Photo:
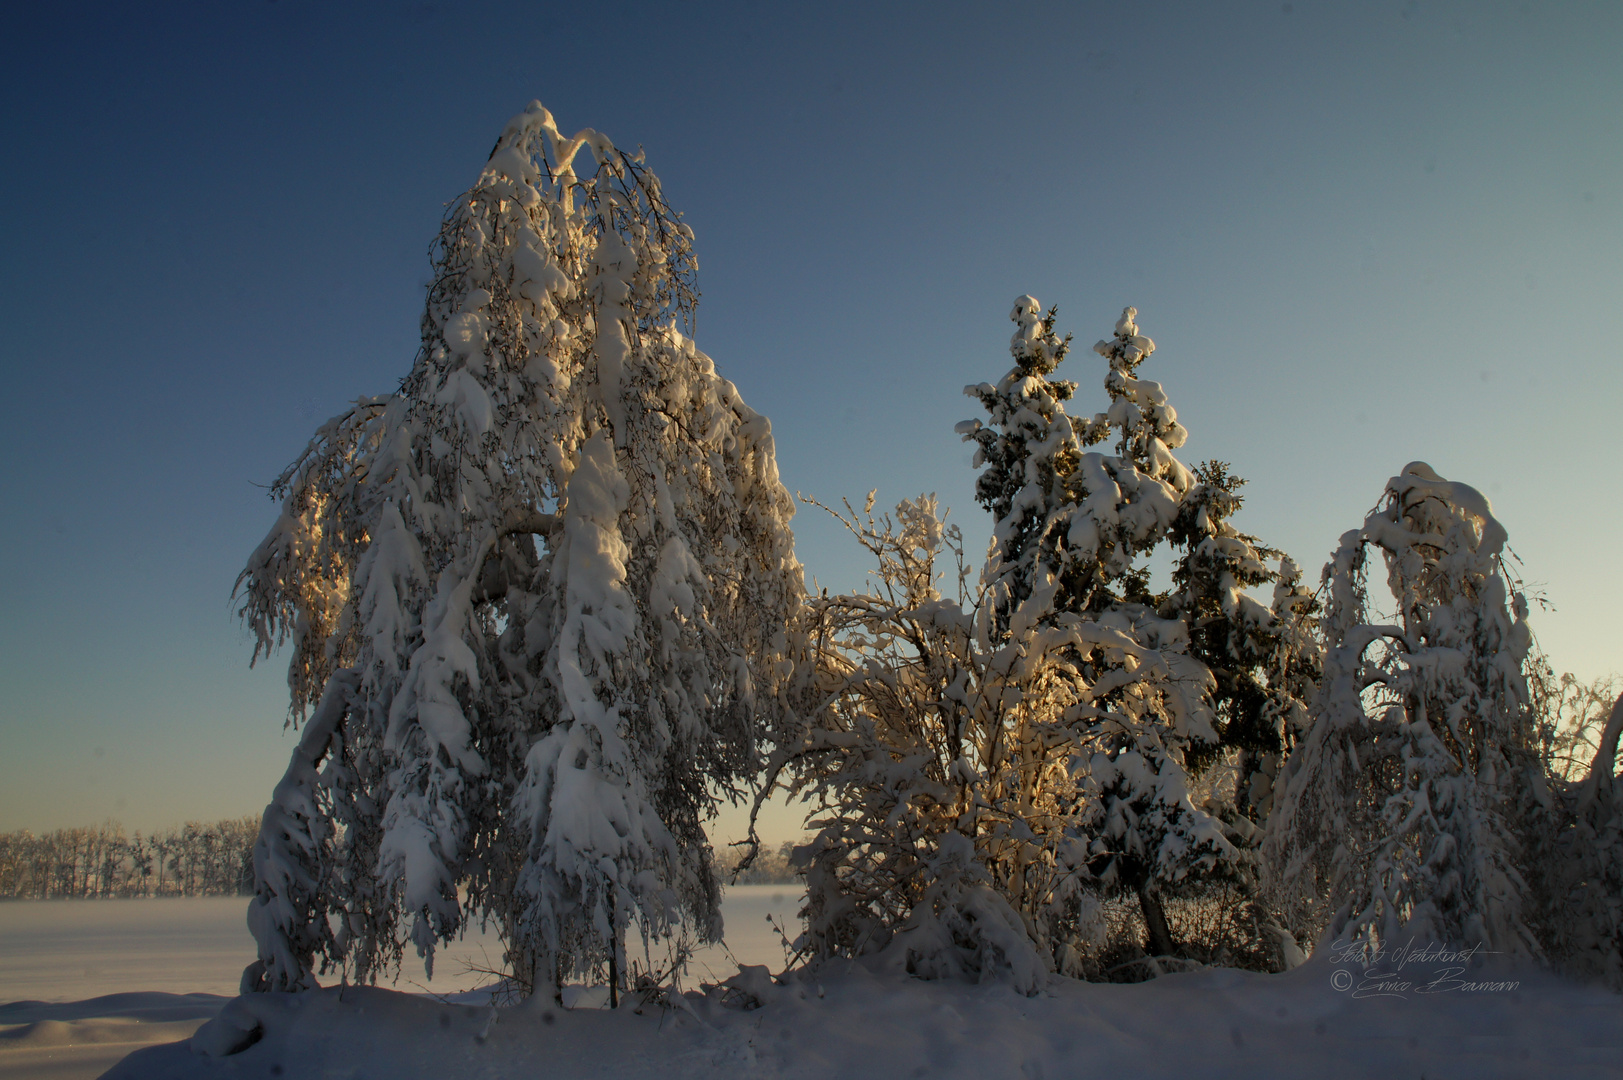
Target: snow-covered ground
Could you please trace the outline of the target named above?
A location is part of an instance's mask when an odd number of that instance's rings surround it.
[[[247,898],[15,902],[0,903],[0,1080],[95,1078],[140,1045],[183,1040],[236,994],[242,968],[255,954],[245,921]],[[724,904],[728,942],[698,952],[689,969],[693,982],[724,979],[740,963],[784,966],[783,950],[766,916],[792,922],[801,895],[796,887],[761,885],[730,888]],[[474,933],[438,954],[433,980],[425,978],[420,962],[404,964],[398,991],[450,996],[491,981],[475,968],[494,968],[501,950],[494,933]]]
[[[918,982],[879,966],[851,966],[774,986],[757,970],[750,986],[765,1004],[751,1010],[694,992],[683,1010],[594,1008],[602,992],[577,992],[574,1009],[492,1009],[458,956],[478,962],[490,939],[474,939],[443,956],[430,985],[409,969],[397,989],[329,990],[301,997],[262,994],[233,1005],[199,1040],[220,1049],[257,1025],[261,1037],[238,1054],[205,1057],[183,1040],[230,1001],[237,973],[253,946],[242,926],[242,900],[0,904],[0,1002],[0,1080],[109,1077],[124,1080],[278,1077],[432,1077],[436,1080],[502,1076],[819,1077],[1221,1077],[1566,1078],[1623,1076],[1623,998],[1530,969],[1479,961],[1452,975],[1450,960],[1394,958],[1384,980],[1324,955],[1283,976],[1210,969],[1135,985],[1096,985],[1057,980],[1037,998],[1023,998],[1000,986]],[[764,916],[790,913],[799,896],[781,886],[749,886],[728,893],[729,940],[737,961],[782,967],[782,951]],[[714,980],[731,970],[720,951],[699,958],[691,983]]]
[[[1623,1070],[1623,1030],[1617,997],[1532,972],[1487,971],[1515,988],[1472,992],[1456,987],[1429,994],[1358,998],[1354,987],[1339,991],[1332,966],[1320,960],[1281,977],[1214,969],[1133,986],[1056,981],[1047,993],[1026,999],[1001,986],[923,982],[857,965],[762,990],[765,1006],[749,1011],[693,994],[686,1010],[494,1009],[470,999],[457,1005],[385,990],[326,990],[306,996],[262,995],[241,999],[197,1037],[220,1049],[258,1027],[259,1041],[228,1057],[205,1057],[183,1044],[137,1051],[108,1074],[109,1080],[212,1080],[224,1077],[429,1077],[440,1080],[498,1076],[715,1078],[806,1077],[1084,1077],[1407,1078],[1618,1077]]]

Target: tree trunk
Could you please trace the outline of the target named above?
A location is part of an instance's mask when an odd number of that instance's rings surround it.
[[[609,897],[609,908],[613,933],[609,958],[609,997],[611,1009],[618,1009],[619,956],[620,950],[621,932],[615,917],[615,908],[613,892]]]
[[[531,981],[529,997],[522,1003],[531,1009],[542,1009],[555,1005],[562,1010],[564,1006],[558,958],[544,950],[530,956]]]
[[[1623,736],[1623,695],[1620,695],[1612,709],[1607,723],[1604,728],[1587,777],[1583,784],[1582,800],[1586,803],[1598,797],[1604,800],[1612,797],[1615,781],[1614,772],[1619,743]]]
[[[1175,952],[1175,946],[1171,937],[1164,911],[1158,898],[1151,893],[1147,883],[1138,887],[1137,891],[1148,934],[1150,946],[1154,955],[1161,956],[1172,956]]]

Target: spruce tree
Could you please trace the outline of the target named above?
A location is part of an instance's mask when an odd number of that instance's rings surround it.
[[[1234,786],[1230,814],[1261,823],[1271,807],[1273,784],[1282,756],[1308,728],[1307,704],[1316,690],[1322,667],[1322,645],[1318,631],[1319,600],[1302,585],[1300,572],[1289,556],[1236,529],[1231,520],[1241,506],[1244,480],[1230,473],[1228,463],[1212,460],[1195,469],[1196,483],[1186,492],[1168,539],[1181,550],[1172,573],[1172,590],[1158,602],[1160,615],[1177,618],[1189,628],[1189,652],[1213,674],[1212,701],[1216,715],[1217,743],[1196,750],[1190,765],[1232,770]],[[1272,602],[1264,605],[1246,590],[1272,585]]]
[[[1140,558],[1168,540],[1182,504],[1195,488],[1195,476],[1172,454],[1188,437],[1160,384],[1139,377],[1139,368],[1155,350],[1154,341],[1139,332],[1136,309],[1126,308],[1112,335],[1093,348],[1107,362],[1105,389],[1111,404],[1085,427],[1091,440],[1114,443],[1115,454],[1079,452],[1058,512],[1053,547],[1068,604],[1062,613],[1121,633],[1155,655],[1151,666],[1105,651],[1081,656],[1078,668],[1093,709],[1078,759],[1078,828],[1090,838],[1088,870],[1103,890],[1125,889],[1138,897],[1152,953],[1168,955],[1178,951],[1161,900],[1164,893],[1189,890],[1195,878],[1245,878],[1248,858],[1216,817],[1190,800],[1198,763],[1215,749],[1219,738],[1211,705],[1212,675],[1189,651],[1189,629],[1181,619],[1163,617]]]

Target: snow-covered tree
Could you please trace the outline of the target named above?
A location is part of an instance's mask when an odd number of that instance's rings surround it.
[[[1575,784],[1590,774],[1615,703],[1623,693],[1623,677],[1613,673],[1586,684],[1569,672],[1556,676],[1546,657],[1535,654],[1529,680],[1542,755],[1554,778]]]
[[[703,827],[718,798],[739,795],[785,731],[802,583],[788,522],[794,508],[777,475],[770,429],[679,328],[696,303],[690,231],[668,207],[653,172],[591,129],[566,138],[538,102],[508,123],[475,186],[451,204],[436,245],[420,353],[395,394],[362,400],[325,426],[275,485],[283,513],[238,580],[242,615],[257,636],[256,657],[288,642],[293,713],[305,729],[265,819],[255,856],[258,892],[249,914],[261,956],[243,977],[247,990],[310,987],[317,963],[369,980],[396,963],[409,943],[427,958],[475,916],[497,922],[515,975],[539,988],[602,964],[625,972],[625,936],[634,926],[647,944],[687,928],[706,940],[719,933],[718,895]]]
[[[1239,833],[1191,800],[1194,758],[1219,743],[1210,672],[1189,654],[1189,624],[1158,613],[1140,557],[1168,540],[1181,514],[1222,536],[1220,518],[1184,504],[1203,485],[1171,453],[1186,437],[1159,385],[1136,378],[1136,368],[1154,348],[1127,311],[1099,352],[1107,361],[1108,410],[1079,423],[1063,411],[1075,384],[1049,379],[1069,346],[1034,299],[1022,296],[1014,306],[1013,368],[999,383],[969,387],[991,416],[958,426],[978,447],[978,498],[994,516],[993,538],[979,593],[946,600],[937,589],[935,559],[957,550],[930,498],[898,505],[895,519],[838,515],[878,561],[868,593],[816,598],[811,604],[824,705],[800,754],[801,785],[817,791],[824,809],[816,839],[801,852],[811,886],[808,942],[814,955],[888,951],[916,973],[1009,978],[1029,990],[1046,969],[1082,975],[1100,946],[1099,898],[1124,892],[1138,899],[1155,953],[1176,951],[1159,896],[1204,880],[1245,880],[1250,871]],[[1115,435],[1115,455],[1087,450]]]
[[[1018,328],[1010,345],[1017,366],[999,382],[966,389],[988,409],[990,423],[965,422],[959,430],[980,445],[976,464],[986,463],[976,494],[994,517],[993,547],[983,580],[992,597],[988,644],[1022,647],[1020,638],[1032,628],[1089,625],[1118,634],[1144,655],[1109,649],[1078,649],[1074,664],[1085,705],[1075,712],[1071,772],[1077,787],[1071,832],[1089,839],[1088,869],[1103,890],[1127,889],[1140,900],[1152,950],[1165,955],[1176,950],[1159,896],[1194,875],[1243,875],[1246,858],[1218,820],[1190,800],[1192,759],[1219,742],[1210,701],[1212,678],[1205,666],[1189,655],[1189,627],[1180,619],[1161,616],[1141,557],[1167,540],[1184,501],[1196,487],[1195,476],[1171,453],[1188,438],[1160,384],[1139,378],[1138,368],[1156,347],[1137,327],[1135,308],[1125,309],[1112,337],[1096,343],[1094,351],[1107,361],[1108,410],[1079,425],[1064,415],[1060,401],[1070,396],[1069,384],[1051,384],[1046,377],[1065,351],[1036,300],[1022,296],[1011,315]],[[1115,455],[1085,449],[1113,438]]]
[[[1623,990],[1623,780],[1617,773],[1618,754],[1623,731],[1623,696],[1617,696],[1599,731],[1587,776],[1571,786],[1558,781],[1560,796],[1554,829],[1537,839],[1549,841],[1542,857],[1530,868],[1542,903],[1538,921],[1548,953],[1567,970],[1582,977],[1602,979],[1614,989]]]
[[[1168,538],[1181,550],[1172,574],[1173,588],[1157,608],[1161,615],[1180,619],[1189,628],[1189,652],[1213,674],[1212,702],[1216,713],[1217,745],[1197,749],[1189,765],[1203,768],[1209,765],[1233,776],[1232,812],[1256,823],[1270,810],[1273,783],[1284,751],[1308,728],[1307,702],[1315,692],[1323,663],[1316,597],[1303,587],[1299,570],[1288,556],[1263,544],[1257,537],[1239,532],[1230,520],[1243,502],[1238,490],[1246,482],[1230,473],[1226,462],[1208,461],[1195,470],[1197,482],[1186,492]],[[1266,605],[1246,593],[1246,589],[1272,585],[1272,601]]]
[[[1044,313],[1035,298],[1022,296],[1010,314],[1017,328],[1010,343],[1015,365],[996,385],[985,383],[965,388],[987,408],[988,419],[960,422],[957,430],[976,445],[977,499],[994,519],[992,546],[982,578],[990,596],[985,612],[993,638],[1015,636],[1057,611],[1096,612],[1125,600],[1144,600],[1148,579],[1134,558],[1161,542],[1192,477],[1169,452],[1187,437],[1157,384],[1135,380],[1132,372],[1155,345],[1136,331],[1134,308],[1123,313],[1115,339],[1095,347],[1110,363],[1105,382],[1111,409],[1080,422],[1065,413],[1063,403],[1075,393],[1076,382],[1047,378],[1068,353],[1070,338],[1060,339],[1054,330],[1055,310]],[[1119,437],[1117,457],[1084,450],[1107,439],[1114,431]]]
[[[1017,625],[1028,627],[1046,606],[1079,606],[1055,595],[1064,585],[1059,578],[1058,535],[1063,523],[1058,517],[1069,504],[1066,480],[1074,472],[1079,456],[1078,446],[1096,444],[1108,434],[1101,425],[1084,424],[1079,432],[1062,405],[1075,393],[1076,382],[1048,378],[1069,353],[1070,336],[1060,339],[1054,329],[1056,310],[1043,314],[1035,297],[1018,298],[1010,317],[1018,326],[1010,347],[1016,364],[996,386],[986,383],[965,390],[978,396],[990,414],[988,423],[971,419],[956,425],[961,436],[978,444],[974,463],[982,470],[976,485],[977,500],[994,516],[992,547],[983,573],[989,598],[983,608],[992,636],[1009,635],[1020,607],[1037,591],[1037,607]]]
[[[1035,992],[1048,968],[1026,922],[1054,901],[1055,842],[1065,839],[1053,829],[1040,836],[1027,825],[1043,812],[1064,814],[1054,801],[1050,774],[1065,761],[1058,747],[1050,763],[1028,761],[1023,775],[1010,759],[1031,740],[1033,709],[1050,710],[1058,696],[1035,692],[1023,707],[1015,683],[1045,666],[1038,654],[999,681],[989,677],[986,654],[974,641],[973,613],[964,611],[965,572],[958,530],[943,525],[934,496],[902,501],[892,517],[874,518],[872,494],[863,515],[834,513],[876,560],[867,592],[811,598],[809,610],[824,706],[795,758],[794,789],[815,794],[819,812],[811,823],[817,834],[796,855],[808,879],[806,951],[815,958],[887,952],[914,975],[1007,979],[1023,991]],[[956,562],[957,600],[942,596],[937,565],[944,556]],[[1011,843],[1025,848],[1026,858],[1003,864]],[[1020,663],[1011,650],[1001,658]]]
[[[1537,855],[1525,861],[1524,874],[1528,880],[1529,920],[1550,961],[1579,978],[1599,978],[1615,989],[1623,989],[1623,786],[1618,776],[1620,736],[1623,732],[1623,695],[1619,694],[1619,676],[1609,675],[1586,685],[1569,672],[1557,678],[1545,657],[1533,654],[1529,681],[1539,746],[1551,794],[1542,812],[1525,821],[1524,849]]]
[[[1279,775],[1265,846],[1286,915],[1299,937],[1315,938],[1323,929],[1348,940],[1389,941],[1403,926],[1460,944],[1481,942],[1501,952],[1537,953],[1524,910],[1523,837],[1533,834],[1532,819],[1550,807],[1524,675],[1530,646],[1526,600],[1509,588],[1502,558],[1506,535],[1482,494],[1417,462],[1389,481],[1382,506],[1359,529],[1346,534],[1325,573],[1329,596],[1323,681],[1312,706],[1312,726]],[[1385,557],[1395,622],[1373,622],[1364,578],[1371,547]]]

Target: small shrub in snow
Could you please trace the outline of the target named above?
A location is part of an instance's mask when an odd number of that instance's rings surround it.
[[[816,958],[885,952],[916,974],[1008,979],[1031,992],[1046,972],[1038,921],[1073,897],[1053,845],[1068,842],[1058,829],[1033,832],[1029,824],[1043,813],[1064,817],[1050,782],[1064,755],[1031,758],[1058,702],[1075,697],[1053,683],[1051,652],[1036,647],[1026,658],[1007,650],[998,671],[976,641],[971,615],[938,592],[936,562],[945,552],[955,558],[964,580],[957,530],[944,527],[931,496],[899,504],[895,520],[852,513],[841,518],[879,563],[869,593],[815,597],[808,603],[824,708],[794,760],[796,789],[814,792],[821,810],[811,823],[816,835],[796,853],[808,881],[806,950]]]

